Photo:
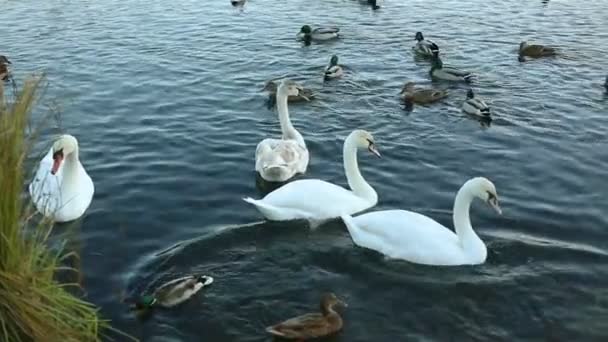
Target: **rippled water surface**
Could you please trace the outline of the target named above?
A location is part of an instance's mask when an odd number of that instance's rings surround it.
[[[5,1],[0,12],[2,53],[10,57],[17,82],[33,71],[45,71],[50,82],[44,102],[62,111],[60,123],[47,129],[44,138],[64,131],[79,137],[82,160],[97,188],[87,215],[77,223],[73,248],[81,253],[82,284],[88,297],[115,326],[145,341],[268,341],[264,325],[316,308],[320,292],[331,290],[348,301],[343,332],[331,341],[463,341],[467,340],[608,341],[608,184],[608,99],[600,87],[608,70],[608,8],[604,0],[576,1],[408,1],[386,0],[381,10],[373,11],[362,1],[250,0],[242,10],[231,7],[228,1],[37,1]],[[499,217],[481,203],[472,206],[472,223],[488,246],[488,261],[482,266],[439,268],[387,260],[377,253],[354,247],[343,224],[334,221],[313,231],[301,223],[264,223],[259,213],[240,199],[245,196],[261,197],[264,193],[256,183],[253,155],[258,141],[280,133],[275,111],[268,109],[262,87],[267,79],[288,75],[319,93],[313,102],[289,106],[295,124],[307,141],[312,158],[307,175],[346,185],[341,162],[342,139],[355,127],[373,131],[383,159],[359,153],[364,176],[379,191],[378,209],[400,208],[418,210],[451,227],[451,209],[455,192],[470,177],[484,175],[496,183],[504,214]],[[467,86],[439,83],[434,86],[450,90],[450,96],[441,103],[404,112],[396,94],[407,80],[430,86],[428,61],[413,59],[410,48],[419,29],[442,48],[445,63],[472,70],[480,76],[473,88],[491,103],[496,117],[488,128],[459,111]],[[141,319],[130,313],[120,299],[149,289],[170,276],[195,272],[213,275],[217,280],[206,292],[182,306]],[[339,26],[344,37],[336,42],[304,46],[293,38],[302,24]],[[519,63],[515,52],[522,39],[561,47],[564,57]],[[322,84],[322,69],[334,52],[349,69],[343,80]]]

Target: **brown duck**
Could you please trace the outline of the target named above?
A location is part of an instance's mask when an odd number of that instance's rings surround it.
[[[405,84],[400,93],[402,100],[412,103],[421,104],[427,104],[435,102],[440,100],[444,98],[448,95],[446,91],[441,90],[429,89],[416,89],[414,82],[409,82]]]
[[[551,47],[541,45],[533,44],[531,45],[524,41],[520,43],[519,52],[519,58],[521,61],[525,57],[539,58],[544,57],[548,57],[557,55],[556,49]]]
[[[0,55],[0,80],[7,81],[9,80],[9,75],[8,64],[12,64],[11,63],[4,55]]]
[[[342,317],[334,310],[335,305],[347,306],[345,302],[340,301],[333,293],[327,293],[322,296],[320,304],[320,313],[310,313],[289,319],[275,325],[268,327],[266,331],[275,336],[287,339],[295,339],[300,341],[304,341],[308,339],[320,338],[337,332],[341,330],[343,325]]]

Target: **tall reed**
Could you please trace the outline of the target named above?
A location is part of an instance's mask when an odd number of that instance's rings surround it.
[[[79,285],[74,283],[62,284],[57,279],[58,272],[76,271],[64,266],[65,259],[72,255],[59,248],[50,248],[48,243],[53,227],[52,222],[32,220],[33,212],[24,195],[26,177],[25,160],[34,135],[28,131],[29,117],[38,99],[38,94],[43,84],[43,77],[32,77],[25,81],[22,87],[10,99],[0,83],[0,341],[20,342],[24,341],[100,341],[104,330],[109,329],[108,322],[100,319],[95,306],[77,297],[80,289]]]

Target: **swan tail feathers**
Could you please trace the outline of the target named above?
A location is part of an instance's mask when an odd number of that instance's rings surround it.
[[[244,201],[252,204],[261,212],[264,217],[271,220],[276,219],[280,216],[276,214],[280,212],[280,210],[279,209],[273,206],[263,202],[262,200],[256,200],[252,198],[248,197],[242,199],[244,200]]]
[[[356,225],[352,216],[347,214],[343,214],[345,215],[341,215],[341,218],[348,230],[352,240],[357,244],[360,237],[357,225]]]

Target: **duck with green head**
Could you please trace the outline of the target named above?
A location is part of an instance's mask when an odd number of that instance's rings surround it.
[[[203,275],[199,276],[189,275],[169,281],[156,289],[152,294],[140,296],[140,297],[134,300],[133,306],[135,309],[142,310],[150,309],[156,307],[170,308],[184,302],[193,296],[203,288],[213,283],[214,279],[212,277]]]
[[[471,82],[475,75],[467,71],[461,70],[451,67],[444,67],[442,62],[439,56],[439,51],[433,51],[432,68],[431,66],[430,74],[433,79],[438,79],[450,81],[458,81]]]
[[[325,41],[339,38],[339,28],[335,27],[321,27],[313,29],[308,25],[303,25],[300,31],[297,35],[298,38],[307,42],[314,41],[312,40],[319,41]]]
[[[325,80],[333,79],[341,77],[343,74],[343,69],[338,63],[339,60],[337,55],[333,55],[330,60],[330,64],[326,67],[324,77]]]

